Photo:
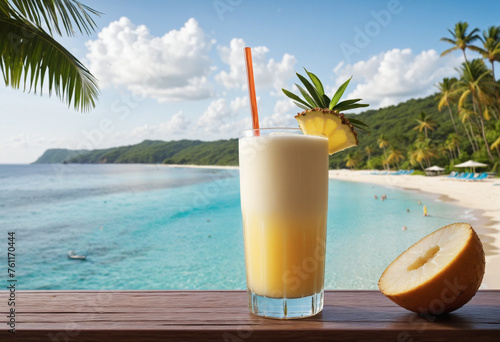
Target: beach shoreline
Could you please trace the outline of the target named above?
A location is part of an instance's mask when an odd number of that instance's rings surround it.
[[[176,168],[194,168],[215,169],[231,169],[236,170],[240,168],[237,166],[230,166],[210,165],[202,165],[182,164],[152,164],[150,165],[158,166]]]
[[[471,217],[475,217],[474,222],[469,222],[477,232],[483,244],[486,256],[486,270],[481,289],[500,289],[500,275],[498,271],[500,267],[500,179],[488,179],[478,182],[471,182],[452,180],[445,176],[430,177],[415,175],[400,175],[380,174],[367,170],[330,170],[329,174],[330,178],[346,181],[366,183],[389,187],[394,187],[409,191],[415,191],[420,192],[443,201],[449,202],[456,206],[464,209]]]

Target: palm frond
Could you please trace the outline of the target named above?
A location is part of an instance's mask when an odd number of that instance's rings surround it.
[[[438,107],[438,111],[441,112],[442,108],[446,105],[448,104],[447,99],[447,97],[445,96],[438,96],[439,100]]]
[[[87,111],[95,107],[95,103],[99,93],[96,79],[83,64],[61,45],[51,36],[40,28],[21,18],[12,18],[0,13],[0,54],[0,68],[3,73],[5,84],[14,88],[20,88],[22,84],[24,91],[42,92],[45,86],[51,95],[53,91],[60,99],[67,101],[68,106],[73,105],[76,110]]]
[[[61,23],[67,35],[71,36],[75,35],[75,25],[78,32],[89,34],[93,32],[97,26],[91,15],[95,15],[100,16],[101,13],[75,0],[11,0],[12,5],[14,6],[16,11],[31,22],[36,26],[40,27],[45,25],[51,35],[54,30],[57,34],[62,35],[61,28]]]
[[[492,150],[498,147],[500,147],[500,137],[499,137],[491,144],[490,149],[491,150]]]
[[[448,49],[444,51],[440,54],[441,57],[447,55],[447,54],[452,52],[459,49],[457,48],[459,47],[455,46],[453,47]]]
[[[462,109],[467,98],[470,94],[470,90],[465,90],[460,97],[458,104],[458,108],[461,109]]]
[[[455,45],[456,43],[456,41],[446,37],[444,37],[439,40],[450,43]]]

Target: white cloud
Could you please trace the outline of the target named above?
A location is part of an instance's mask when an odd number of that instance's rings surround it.
[[[250,110],[244,111],[240,111],[240,109],[249,107],[247,97],[238,97],[228,103],[227,98],[220,98],[211,102],[196,124],[197,128],[204,137],[212,139],[219,139],[231,137],[235,138],[240,131],[252,128]],[[299,127],[294,117],[297,108],[290,99],[281,99],[276,102],[273,113],[270,115],[260,117],[260,127]]]
[[[240,131],[251,128],[251,118],[249,106],[249,100],[247,96],[237,97],[230,101],[225,98],[220,98],[213,101],[209,104],[207,108],[197,121],[196,127],[204,138],[212,139],[233,138],[237,137]],[[261,98],[257,97],[257,102],[259,102]]]
[[[298,127],[298,124],[294,116],[300,109],[294,104],[292,100],[287,99],[283,99],[277,101],[274,107],[274,111],[272,115],[262,118],[260,125],[262,127]]]
[[[250,106],[249,98],[246,96],[242,96],[244,97],[238,97],[231,101],[230,106],[233,111],[236,112],[244,108],[249,108]]]
[[[101,86],[123,86],[138,95],[157,99],[159,102],[183,100],[191,100],[207,98],[212,95],[212,90],[207,78],[212,70],[211,63],[208,53],[214,43],[199,26],[197,21],[192,18],[187,21],[183,27],[178,30],[172,30],[159,38],[151,35],[147,27],[143,25],[136,26],[127,17],[123,17],[119,20],[113,22],[99,32],[97,40],[87,41],[89,68],[99,80]]]
[[[294,66],[297,62],[296,58],[292,55],[285,53],[280,61],[275,61],[273,58],[267,59],[266,56],[269,51],[267,47],[261,46],[252,48],[252,62],[256,88],[269,87],[279,90],[286,85],[287,81],[294,75]],[[215,76],[216,80],[222,84],[227,88],[234,88],[247,89],[247,80],[244,50],[246,45],[243,39],[232,38],[229,46],[218,46],[219,55],[222,61],[229,66],[229,71],[221,71]]]
[[[434,49],[423,51],[416,56],[410,49],[393,49],[372,57],[365,61],[361,61],[354,64],[340,64],[333,70],[337,77],[337,87],[351,76],[353,76],[351,83],[357,86],[344,98],[362,98],[364,103],[370,103],[369,110],[396,104],[412,98],[425,97],[437,91],[435,85],[445,77],[457,74],[455,68],[462,62],[460,57],[448,55],[442,58]]]
[[[175,113],[169,121],[164,122],[157,125],[145,125],[134,128],[125,140],[140,141],[147,139],[151,139],[168,140],[174,135],[182,134],[186,131],[192,121],[185,117],[182,111]],[[123,135],[119,132],[116,132],[120,135]],[[115,139],[119,137],[115,135]]]
[[[15,148],[29,148],[31,144],[31,137],[25,134],[18,134],[20,135],[13,136],[10,138],[9,145]]]
[[[37,148],[45,146],[54,147],[68,142],[69,140],[65,138],[49,137],[29,135],[22,133],[17,135],[11,136],[9,140],[2,143],[5,148],[28,149]]]
[[[32,163],[45,152],[44,151],[50,148],[59,148],[68,146],[72,142],[72,138],[60,137],[49,137],[22,133],[20,134],[14,135],[0,142],[0,163]]]
[[[225,98],[220,98],[211,102],[205,111],[197,121],[197,126],[204,131],[214,133],[220,132],[221,127],[226,124],[228,120],[232,121],[231,120],[234,115],[234,111],[232,111]]]

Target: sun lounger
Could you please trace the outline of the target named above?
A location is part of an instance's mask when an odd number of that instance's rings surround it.
[[[469,173],[464,177],[459,180],[465,181],[472,180],[474,178],[475,174],[473,173]]]
[[[470,181],[481,181],[488,177],[488,173],[484,172],[480,174],[476,177],[470,179]]]

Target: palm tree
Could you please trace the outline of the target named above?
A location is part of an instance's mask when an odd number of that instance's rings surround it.
[[[478,38],[483,42],[483,48],[474,46],[471,46],[470,49],[479,52],[483,58],[487,59],[491,64],[491,68],[493,77],[495,80],[494,67],[494,61],[500,61],[500,26],[490,26],[488,29],[483,31],[483,36]]]
[[[460,118],[463,125],[468,138],[474,152],[476,152],[479,148],[473,129],[472,124],[472,117],[477,115],[474,111],[465,108],[461,108],[459,111],[459,118]],[[467,127],[466,126],[466,122],[468,125],[469,129],[468,131]],[[470,133],[469,135],[469,131],[470,130]]]
[[[474,28],[471,33],[467,33],[468,26],[468,22],[458,22],[455,26],[454,31],[448,30],[453,38],[448,38],[444,37],[440,40],[446,42],[453,44],[454,46],[442,52],[441,57],[453,51],[461,49],[466,63],[467,61],[465,50],[471,47],[474,41],[480,38],[478,34],[479,30],[478,28]]]
[[[384,157],[386,161],[387,159],[387,154],[386,149],[390,144],[388,140],[384,134],[380,135],[377,141],[379,148],[382,148],[384,152]]]
[[[483,60],[479,59],[474,59],[473,61],[464,63],[460,69],[461,71],[461,78],[457,83],[457,89],[461,94],[458,105],[459,110],[463,107],[468,98],[471,97],[474,110],[478,116],[481,134],[486,147],[489,145],[487,141],[484,122],[485,106],[493,103],[494,91],[496,88],[496,84],[493,79],[490,71],[485,65]],[[488,148],[485,148],[491,161],[493,160],[493,156]]]
[[[387,158],[387,164],[397,163],[396,164],[398,169],[400,168],[399,166],[399,162],[404,159],[404,157],[403,153],[399,149],[392,147],[389,152],[389,154]]]
[[[354,154],[348,153],[344,159],[346,162],[346,166],[351,168],[352,169],[356,168],[356,167],[360,161],[360,155],[356,153]]]
[[[380,135],[377,141],[379,148],[381,148],[384,150],[384,154],[386,151],[386,146],[387,148],[390,144],[388,140],[384,134]]]
[[[453,103],[455,99],[454,98],[455,93],[453,87],[457,80],[456,78],[444,78],[442,82],[438,83],[438,88],[440,92],[438,96],[439,101],[438,106],[438,110],[441,111],[443,106],[447,106],[454,129],[456,134],[459,134],[456,127],[453,113],[451,109],[451,103]]]
[[[48,88],[49,96],[53,92],[61,99],[78,110],[85,111],[95,107],[95,102],[99,93],[96,79],[83,64],[59,43],[53,38],[53,32],[62,37],[62,30],[69,36],[75,35],[75,29],[81,33],[89,34],[95,30],[96,25],[91,16],[101,14],[75,0],[48,0],[42,1],[24,0],[0,1],[0,68],[3,74],[6,86],[10,86],[16,89],[23,87],[24,91],[42,92],[44,86]]]
[[[449,150],[455,160],[456,157],[455,154],[455,148],[457,151],[457,155],[461,154],[460,153],[460,139],[457,134],[452,133],[450,134],[449,134],[445,142],[445,146],[447,150]]]
[[[430,144],[430,140],[428,139],[422,142],[416,142],[413,146],[409,153],[411,163],[415,163],[415,161],[419,163],[422,169],[424,169],[422,162],[423,161],[426,163],[427,167],[431,167],[430,159],[437,156],[437,155],[434,149]]]
[[[420,119],[415,119],[418,123],[418,125],[414,127],[415,130],[419,130],[420,133],[423,129],[425,134],[425,138],[428,139],[427,129],[428,130],[433,130],[436,125],[436,123],[434,119],[433,119],[423,111],[421,112],[420,113]]]
[[[453,160],[455,157],[453,151],[450,151],[446,144],[447,143],[440,144],[442,145],[437,146],[437,153],[439,156],[444,155],[446,155],[449,161]]]
[[[368,145],[369,146],[366,146],[364,150],[365,150],[365,152],[368,156],[368,162],[371,158],[371,154],[375,152],[374,148],[372,146]]]

